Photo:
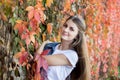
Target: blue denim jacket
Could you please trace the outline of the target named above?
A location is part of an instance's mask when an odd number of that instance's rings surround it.
[[[61,44],[57,42],[53,42],[55,43],[49,43],[45,45],[44,50],[50,49],[50,52],[47,54],[50,55],[54,52],[56,45]]]

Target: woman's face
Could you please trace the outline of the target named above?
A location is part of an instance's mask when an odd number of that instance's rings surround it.
[[[63,25],[61,33],[61,38],[65,40],[70,41],[75,39],[78,33],[78,28],[76,24],[71,20],[69,20]]]

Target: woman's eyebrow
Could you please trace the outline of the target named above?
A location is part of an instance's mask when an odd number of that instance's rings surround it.
[[[64,25],[68,25],[66,22]]]

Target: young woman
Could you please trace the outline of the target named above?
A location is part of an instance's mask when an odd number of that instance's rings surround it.
[[[61,43],[56,45],[54,51],[52,55],[46,55],[42,56],[47,62],[49,66],[48,68],[47,75],[48,80],[90,80],[90,66],[88,54],[87,48],[86,44],[85,35],[86,26],[84,21],[82,17],[80,15],[79,17],[75,16],[70,16],[66,21],[62,27],[61,32]],[[44,42],[42,46],[41,47],[37,52],[37,53],[41,53],[43,51],[44,45],[48,42]]]

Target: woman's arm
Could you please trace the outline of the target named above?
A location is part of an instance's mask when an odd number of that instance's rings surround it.
[[[65,55],[61,54],[56,54],[52,55],[44,55],[41,57],[45,58],[49,66],[62,66],[67,65],[72,66],[68,59],[67,59]]]
[[[55,54],[53,55],[42,55],[43,58],[45,58],[49,66],[59,66],[66,65],[73,66],[71,64],[65,55],[61,54]],[[40,47],[36,52],[36,53],[41,54],[44,48],[44,46],[48,43],[52,43],[48,40],[46,41],[44,41]]]

